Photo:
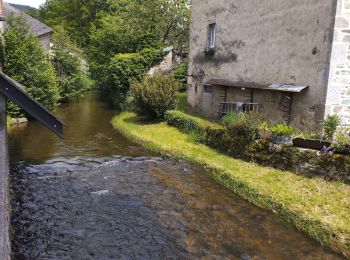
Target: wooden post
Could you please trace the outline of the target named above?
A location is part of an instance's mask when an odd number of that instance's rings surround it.
[[[6,106],[6,98],[0,94],[0,259],[10,260],[10,250],[9,227],[10,223],[9,214],[9,160],[8,152],[7,129]],[[4,32],[5,24],[5,20],[3,14],[3,0],[0,0],[0,36]],[[4,67],[0,64],[0,71]]]

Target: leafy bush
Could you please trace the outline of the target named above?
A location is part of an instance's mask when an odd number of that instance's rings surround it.
[[[341,121],[340,117],[337,115],[328,115],[326,119],[325,119],[323,123],[324,129],[324,138],[327,140],[332,140],[334,139],[334,135],[337,129],[340,125]]]
[[[52,59],[52,63],[54,66],[59,80],[58,83],[60,88],[61,96],[62,101],[67,101],[73,98],[79,97],[85,92],[92,88],[93,84],[93,81],[89,79],[88,75],[87,70],[84,66],[83,56],[80,50],[71,42],[68,34],[61,28],[57,27],[54,34],[53,38]]]
[[[144,75],[150,67],[159,61],[163,58],[164,54],[162,49],[145,49],[138,53],[119,54],[112,58],[108,70],[107,68],[108,73],[106,85],[104,87],[110,92],[113,103],[118,106],[121,107],[125,100],[129,91],[132,82],[141,80]]]
[[[264,130],[270,130],[270,124],[269,126],[268,122],[264,121],[258,126],[259,129]]]
[[[254,113],[244,113],[242,112],[238,113],[232,112],[225,116],[222,120],[223,125],[225,125],[229,131],[233,136],[240,136],[245,137],[248,141],[252,141],[258,139],[259,137],[259,127],[264,120],[263,119],[260,114]]]
[[[276,125],[271,128],[272,134],[276,136],[291,136],[295,135],[297,131],[296,128],[290,125],[284,124],[286,123],[281,123]]]
[[[8,25],[7,29],[3,35],[5,44],[4,68],[4,72],[9,76],[24,86],[26,92],[49,109],[53,109],[59,100],[59,89],[54,69],[49,62],[48,54],[43,50],[37,37],[29,32],[29,28],[25,21],[22,17],[9,17],[7,21]],[[9,101],[8,108],[9,115],[13,117],[23,117],[25,113],[13,103]]]
[[[131,87],[132,93],[135,99],[135,104],[139,112],[146,114],[152,117],[158,118],[162,118],[165,114],[167,110],[176,109],[177,98],[176,96],[179,86],[176,80],[170,75],[161,74],[157,74],[157,75],[145,77],[141,82],[134,82]]]

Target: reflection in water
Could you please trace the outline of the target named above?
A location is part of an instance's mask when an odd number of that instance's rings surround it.
[[[44,161],[53,157],[62,156],[66,157],[73,156],[109,156],[114,154],[119,155],[131,156],[152,155],[140,147],[134,145],[129,142],[111,127],[110,121],[116,113],[102,98],[98,93],[91,93],[77,102],[61,105],[55,114],[67,125],[64,129],[64,139],[62,140],[55,136],[38,122],[31,122],[27,125],[21,125],[11,129],[9,142],[10,148],[10,158],[12,162],[23,161],[34,163],[39,163]]]
[[[60,140],[36,123],[12,130],[11,137],[11,158],[13,162],[24,160],[36,165],[17,164],[12,173],[12,187],[14,191],[12,223],[14,230],[13,245],[14,259],[78,259],[180,259],[336,259],[341,258],[329,252],[276,216],[251,205],[225,189],[207,176],[202,168],[168,159],[157,158],[140,147],[131,144],[114,130],[110,124],[110,120],[115,112],[107,107],[95,93],[78,102],[62,106],[57,113],[66,124],[65,140]]]

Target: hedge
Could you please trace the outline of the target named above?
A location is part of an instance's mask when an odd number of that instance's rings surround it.
[[[178,111],[168,111],[165,117],[166,122],[170,125],[176,127],[185,133],[190,133],[195,136],[195,140],[231,156],[234,158],[241,159],[250,162],[254,162],[264,166],[272,167],[278,169],[291,171],[295,173],[307,176],[321,176],[328,180],[335,180],[342,181],[346,183],[350,183],[350,158],[346,156],[336,154],[332,155],[311,150],[300,149],[296,147],[288,145],[274,145],[266,140],[247,141],[246,136],[233,136],[225,127],[191,115]]]

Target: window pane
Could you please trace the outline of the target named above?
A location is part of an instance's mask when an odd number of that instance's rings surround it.
[[[208,35],[209,33],[208,38],[208,47],[211,48],[215,48],[216,36],[216,24],[214,23],[215,24],[210,24],[209,26]]]

